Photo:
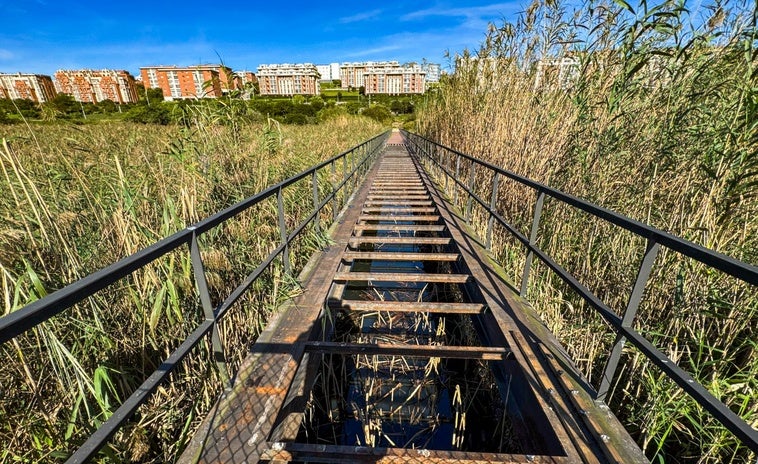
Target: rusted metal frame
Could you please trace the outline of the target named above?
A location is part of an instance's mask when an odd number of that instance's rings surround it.
[[[455,176],[453,179],[457,182],[455,183],[459,183],[458,178],[459,180],[460,172],[460,162],[461,158],[460,156],[456,156],[455,172]],[[457,208],[458,200],[458,190],[453,185],[453,203]]]
[[[432,358],[433,357],[449,359],[462,359],[500,361],[512,359],[512,354],[509,349],[502,347],[474,346],[428,345],[378,343],[357,343],[314,341],[306,342],[306,352],[326,354],[355,355],[375,356],[373,355]]]
[[[609,322],[619,336],[623,336],[639,350],[689,395],[754,452],[758,452],[758,432],[711,393],[632,327],[624,327],[620,317],[578,280],[538,247],[529,243],[528,239],[512,227],[495,211],[490,210],[496,220],[529,249],[605,319]],[[565,197],[585,206],[579,208],[593,214],[592,209],[599,211],[595,215],[639,235],[648,236],[647,234],[637,233],[637,229],[648,232],[660,244],[674,244],[667,247],[750,283],[751,275],[739,275],[739,269],[743,268],[748,273],[752,272],[750,265],[716,253],[663,232],[665,237],[658,235],[654,229],[605,209],[590,204],[535,182],[529,181],[536,188],[543,188],[546,194],[570,204],[574,204],[560,197]],[[505,171],[480,160],[479,163],[514,178]],[[717,259],[720,264],[717,266],[701,259],[703,256]],[[677,243],[686,244],[687,253],[677,247]],[[445,147],[461,157],[473,158]],[[473,196],[483,207],[488,208],[478,197]],[[620,226],[616,221],[626,223],[629,227]],[[452,179],[465,189],[457,178]],[[756,282],[758,282],[758,272],[756,272]],[[514,174],[516,180],[522,179]],[[558,192],[560,196],[553,193]]]
[[[211,352],[223,384],[227,387],[231,388],[231,382],[226,362],[224,348],[220,337],[216,314],[211,301],[206,278],[204,266],[200,252],[197,234],[193,231],[189,244],[191,261],[195,280],[195,284],[198,291],[205,320],[213,323],[211,334]]]
[[[337,272],[334,276],[334,281],[366,281],[389,282],[418,282],[441,283],[465,283],[471,277],[467,274],[431,274],[409,273],[379,272]]]
[[[395,213],[406,214],[412,213],[427,214],[436,213],[436,207],[364,207],[361,211],[365,214],[391,214]]]
[[[627,306],[621,321],[622,326],[631,328],[632,326],[655,260],[657,256],[660,246],[653,237],[647,241],[645,251],[638,271],[636,280],[628,301]],[[621,333],[618,333],[609,357],[597,391],[597,400],[606,401],[614,375],[616,373],[626,339]]]
[[[467,159],[518,182],[535,190],[542,190],[548,195],[560,201],[620,227],[646,239],[655,236],[659,244],[693,259],[753,285],[758,285],[758,267],[706,248],[664,231],[627,217],[608,209],[588,202],[577,197],[519,175],[487,162],[440,144],[435,144],[441,148],[450,152],[458,157]],[[412,139],[418,138],[422,140],[428,140],[421,136],[402,131]]]
[[[66,462],[66,464],[78,464],[90,461],[99,451],[131,417],[141,405],[147,401],[159,386],[190,352],[212,330],[214,325],[213,321],[204,320],[182,343],[179,347],[170,354],[162,363],[119,407],[74,453]]]
[[[414,231],[437,232],[441,232],[445,230],[444,226],[434,224],[430,225],[418,224],[356,224],[354,230],[359,231],[377,231],[381,230],[396,231]]]
[[[330,463],[348,463],[397,464],[517,464],[539,464],[543,463],[560,464],[571,462],[566,457],[558,456],[528,455],[466,451],[456,451],[421,449],[328,445],[285,442],[269,442],[269,449],[262,457],[273,462],[277,460],[288,461]]]
[[[432,206],[433,202],[430,200],[367,200],[363,206],[373,206],[377,205],[380,206],[384,205],[393,206]]]
[[[332,186],[332,196],[334,197],[334,201],[332,209],[332,221],[336,220],[339,214],[340,209],[337,205],[337,199],[336,195],[337,191],[336,182],[336,169],[335,162],[330,162],[331,171],[331,175],[330,182]]]
[[[526,251],[527,252],[524,265],[520,289],[520,294],[522,297],[526,297],[528,286],[530,271],[533,259],[533,252],[531,247],[535,246],[544,202],[545,194],[540,189],[537,193],[529,239],[529,246],[527,246]]]
[[[500,174],[495,171],[493,179],[492,192],[490,204],[490,210],[494,210],[496,209],[498,194],[499,182]],[[495,220],[491,212],[488,211],[489,215],[488,223],[486,231],[485,247],[487,250],[491,250],[493,225]]]
[[[375,301],[335,299],[329,302],[329,308],[336,310],[373,312],[377,311],[412,313],[467,314],[481,314],[485,308],[484,304],[476,303],[436,302],[413,302],[391,301],[383,301],[379,300]]]
[[[475,178],[476,172],[476,165],[472,162],[470,166],[469,180],[468,187],[469,194],[466,205],[465,210],[465,221],[470,224],[472,212],[473,200],[472,196],[474,191]]]

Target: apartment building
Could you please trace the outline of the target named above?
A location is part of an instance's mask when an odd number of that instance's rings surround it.
[[[355,88],[364,87],[366,94],[395,94],[425,93],[425,78],[426,74],[422,68],[415,64],[401,65],[396,61],[373,62],[366,62],[343,63],[340,68],[342,88]]]
[[[0,98],[17,99],[26,99],[31,100],[37,103],[44,103],[54,98],[57,92],[50,76],[44,75],[15,73],[17,74],[0,74]]]
[[[235,72],[237,83],[238,88],[244,88],[248,84],[254,84],[258,82],[258,79],[254,72],[246,70],[243,70]]]
[[[567,90],[573,85],[579,75],[580,63],[577,58],[568,56],[553,58],[544,58],[538,61],[535,76],[534,89],[546,88]]]
[[[415,65],[403,66],[390,67],[384,66],[377,68],[368,68],[363,74],[365,92],[367,95],[376,94],[388,94],[392,95],[407,94],[423,94],[425,91],[425,74],[419,66]]]
[[[110,100],[117,103],[133,103],[139,101],[134,77],[125,70],[94,70],[84,69],[82,70],[58,70],[55,74],[55,84],[58,92],[71,95],[79,102],[97,103],[106,100]]]
[[[441,68],[440,64],[423,62],[421,65],[421,69],[426,73],[425,79],[427,83],[434,83],[439,82],[441,74]]]
[[[321,82],[327,82],[340,79],[340,67],[339,63],[329,63],[331,64],[318,65],[316,66],[319,73]]]
[[[261,95],[316,95],[320,94],[319,79],[319,74],[315,65],[310,63],[298,64],[266,64],[258,66],[258,74],[259,86]]]
[[[227,69],[217,65],[205,65],[182,67],[172,66],[159,66],[141,67],[140,72],[145,88],[160,88],[163,92],[164,98],[168,101],[184,99],[211,98],[217,98],[222,96],[222,78],[227,91],[230,87],[229,82],[230,72],[218,72]]]
[[[353,88],[358,88],[364,85],[364,74],[370,70],[377,71],[386,68],[396,68],[400,66],[399,62],[395,61],[386,61],[378,62],[368,61],[366,62],[348,62],[342,63],[340,67],[341,83],[342,89]]]

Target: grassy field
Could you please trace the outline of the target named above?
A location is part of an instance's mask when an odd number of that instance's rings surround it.
[[[76,125],[62,123],[0,126],[0,218],[0,287],[4,315],[10,312],[303,169],[379,133],[383,127],[369,118],[339,115],[316,125],[289,126],[272,123],[238,123],[228,118],[205,115],[188,127],[147,125],[122,122]],[[193,289],[190,261],[185,249],[172,254],[1,347],[4,366],[0,373],[3,394],[0,398],[0,462],[53,462],[62,460],[136,388],[202,319],[198,298]],[[219,374],[211,364],[207,345],[193,354],[104,451],[105,462],[170,462],[183,447],[221,389]],[[275,203],[266,202],[200,239],[214,303],[218,302],[279,242]],[[247,343],[254,340],[278,302],[299,288],[276,264],[266,273],[223,323],[222,332],[232,369],[239,364]],[[287,220],[294,223],[309,213],[310,182],[286,197]],[[325,243],[323,237],[311,233],[293,247],[296,268],[302,266],[307,255]]]
[[[430,138],[749,263],[758,263],[758,91],[755,4],[728,3],[691,13],[678,2],[632,3],[618,2],[599,8],[589,4],[537,1],[528,6],[517,22],[491,26],[480,50],[462,56],[456,74],[441,84],[438,95],[417,111],[418,132]],[[657,260],[634,326],[753,426],[758,426],[758,300],[754,288],[663,249]],[[653,462],[743,463],[755,461],[754,455],[628,344],[609,402]],[[543,213],[538,244],[615,310],[622,314],[645,246],[644,240],[548,200]],[[549,327],[558,335],[590,381],[597,385],[614,337],[604,322],[543,266],[538,266],[530,281],[529,297]],[[505,181],[499,189],[501,214],[528,236],[535,199],[534,193]],[[502,234],[495,237],[495,252],[508,267],[514,282],[519,282],[524,260],[523,246]],[[572,77],[560,81],[557,68],[548,68],[537,85],[537,59],[567,55],[578,60]],[[486,199],[491,179],[481,177],[476,190]],[[481,231],[486,227],[487,216],[478,211],[474,217]]]

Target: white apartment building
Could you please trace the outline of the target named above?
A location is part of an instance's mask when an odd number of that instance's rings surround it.
[[[329,63],[331,64],[316,65],[317,69],[320,75],[320,81],[324,82],[336,80],[340,80],[340,67],[339,63]]]

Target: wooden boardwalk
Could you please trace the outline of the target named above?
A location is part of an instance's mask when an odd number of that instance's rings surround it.
[[[179,462],[226,463],[270,462],[505,463],[547,462],[558,463],[647,462],[639,449],[606,406],[591,399],[590,389],[552,336],[503,277],[503,273],[459,215],[442,196],[408,148],[399,133],[395,131],[361,187],[330,232],[334,244],[314,256],[301,276],[304,292],[284,305],[249,352],[231,390],[223,395]]]

